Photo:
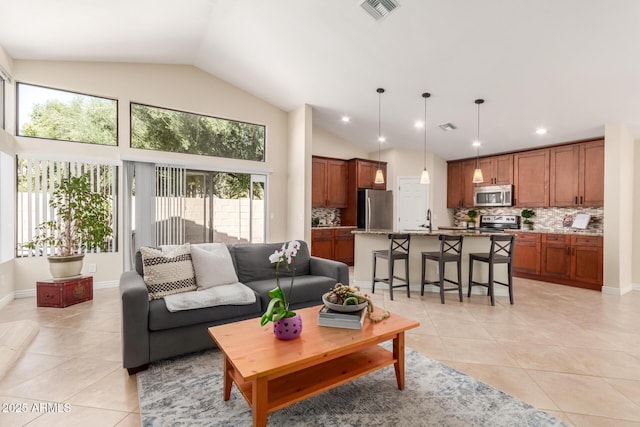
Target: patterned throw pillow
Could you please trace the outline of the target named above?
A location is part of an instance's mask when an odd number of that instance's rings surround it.
[[[194,271],[191,258],[190,249],[190,245],[187,243],[175,249],[168,253],[163,253],[159,250],[151,248],[145,247],[140,248],[143,264],[143,276],[149,292],[149,300],[156,299],[160,299],[167,295],[196,290],[197,289]]]

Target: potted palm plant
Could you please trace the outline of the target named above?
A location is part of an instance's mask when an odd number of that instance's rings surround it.
[[[467,212],[468,219],[467,224],[467,228],[471,229],[475,229],[476,227],[476,218],[478,214],[479,213],[475,210],[472,209]]]
[[[49,205],[55,212],[54,218],[37,225],[35,236],[24,246],[29,249],[42,249],[48,247],[50,251],[48,258],[51,273],[54,279],[72,277],[80,274],[85,251],[98,248],[105,252],[112,234],[112,218],[111,201],[108,195],[93,191],[88,172],[78,176],[65,175],[55,187],[52,196],[49,201]]]
[[[523,231],[524,230],[531,230],[533,227],[533,222],[531,219],[535,214],[536,213],[532,210],[528,209],[524,209],[521,211],[521,215],[524,219],[522,226]]]

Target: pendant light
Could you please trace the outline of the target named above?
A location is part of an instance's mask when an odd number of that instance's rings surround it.
[[[377,91],[379,100],[378,129],[378,143],[379,147],[378,160],[378,167],[375,175],[374,184],[385,184],[383,172],[381,168],[380,161],[381,143],[384,139],[381,134],[381,95],[386,91],[382,88],[378,88]]]
[[[427,100],[431,95],[425,92],[421,95],[424,99],[424,169],[422,172],[420,179],[420,184],[430,184],[430,179],[428,171],[426,166],[427,158],[426,151],[427,153],[427,139],[426,135],[427,131]]]
[[[476,184],[483,183],[483,175],[479,165],[479,158],[480,136],[480,105],[484,103],[484,99],[476,99],[474,103],[478,106],[477,111],[477,140],[473,144],[477,150],[476,167],[474,171],[473,178],[472,182]]]

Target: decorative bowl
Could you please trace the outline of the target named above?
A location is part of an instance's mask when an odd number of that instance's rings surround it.
[[[366,307],[367,307],[367,301],[359,304],[353,305],[344,305],[332,303],[327,300],[327,294],[323,294],[322,299],[324,304],[330,309],[339,312],[353,312],[358,311]]]

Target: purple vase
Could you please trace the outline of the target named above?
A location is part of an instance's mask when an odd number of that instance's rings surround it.
[[[302,329],[302,319],[297,313],[294,317],[284,318],[280,320],[274,322],[274,333],[277,338],[283,340],[289,340],[297,338],[301,335]]]

